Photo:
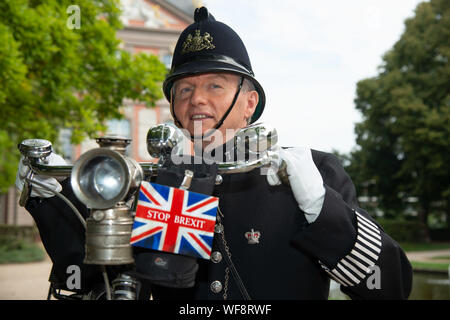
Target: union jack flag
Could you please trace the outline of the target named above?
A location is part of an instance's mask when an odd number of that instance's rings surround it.
[[[162,251],[210,259],[218,204],[218,198],[197,193],[144,181],[140,186],[138,203],[130,241],[131,245]]]

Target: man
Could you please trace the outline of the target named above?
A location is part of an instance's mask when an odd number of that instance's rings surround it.
[[[245,173],[224,175],[210,188],[215,196],[219,197],[219,207],[211,260],[179,260],[140,250],[136,251],[136,272],[151,289],[155,298],[220,299],[328,299],[330,278],[341,284],[341,290],[354,299],[406,299],[410,293],[412,276],[411,267],[403,251],[368,214],[358,207],[353,183],[335,157],[330,154],[303,148],[285,148],[278,151],[280,157],[286,164],[288,184],[281,183],[281,177],[273,171],[264,176],[259,169]],[[199,139],[205,141],[218,131],[222,140],[214,142],[216,147],[229,141],[228,129],[237,130],[258,120],[264,110],[265,102],[264,90],[255,78],[245,46],[237,34],[228,26],[215,20],[204,7],[195,11],[195,22],[183,31],[176,46],[171,70],[163,85],[164,94],[170,102],[171,113],[177,126],[187,130],[194,143]],[[55,246],[46,234],[51,234],[50,221],[44,222],[46,214],[53,215],[59,205],[43,213],[56,200],[52,197],[45,200],[34,198],[27,206],[44,235],[46,248],[55,256],[54,249],[64,256],[61,266],[78,259],[81,250],[72,250],[71,256],[59,247]],[[186,269],[193,278],[192,284],[182,288],[156,281],[153,271],[165,273],[157,267],[165,264],[164,259],[179,266],[193,266]],[[70,196],[70,189],[67,184],[61,189]],[[223,160],[231,160],[228,154],[223,153]],[[216,148],[216,153],[223,152],[224,148]],[[21,186],[20,174],[17,185]]]

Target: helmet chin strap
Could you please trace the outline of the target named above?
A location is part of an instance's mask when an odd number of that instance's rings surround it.
[[[226,119],[232,110],[236,102],[243,85],[244,77],[242,76],[236,92],[230,106],[222,117],[216,125],[205,134],[200,135],[202,140],[203,140],[213,134],[215,130],[219,129],[223,124]],[[181,123],[176,116],[174,109],[174,97],[173,88],[172,86],[171,95],[171,101],[170,106],[175,125],[180,128],[183,129],[183,127]],[[190,138],[193,142],[196,137],[190,133]]]

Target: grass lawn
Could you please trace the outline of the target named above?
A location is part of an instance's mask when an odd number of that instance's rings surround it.
[[[403,250],[407,252],[416,251],[428,251],[439,250],[450,249],[450,242],[433,242],[431,243],[399,243]],[[447,272],[450,264],[450,256],[438,256],[431,259],[449,259],[449,263],[445,263],[439,262],[440,263],[429,261],[431,262],[426,262],[410,261],[411,264],[414,270],[419,270],[442,271]]]
[[[427,270],[434,271],[448,271],[449,269],[450,263],[439,263],[427,262],[423,262],[411,261],[411,266],[412,264],[413,269]]]
[[[441,242],[421,243],[399,242],[401,243],[399,243],[402,249],[407,252],[410,251],[424,251],[437,250],[450,249],[450,242]]]
[[[436,260],[449,260],[450,263],[450,255],[448,256],[436,256],[431,258],[431,259]]]

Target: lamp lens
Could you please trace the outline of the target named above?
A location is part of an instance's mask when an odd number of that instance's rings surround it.
[[[86,164],[80,174],[80,184],[81,188],[86,195],[97,200],[111,200],[118,196],[124,187],[125,183],[125,170],[117,160],[109,157],[103,157],[99,156],[94,158]]]

